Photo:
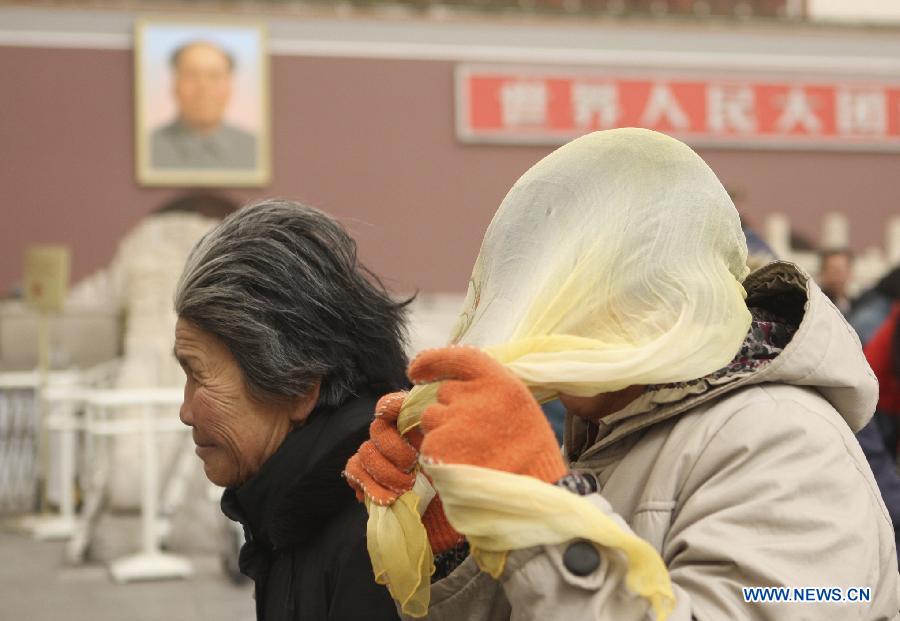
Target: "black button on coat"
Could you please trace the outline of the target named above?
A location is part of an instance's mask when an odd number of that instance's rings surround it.
[[[315,410],[304,426],[294,429],[256,476],[239,487],[226,489],[222,499],[222,510],[226,515],[244,526],[246,542],[240,553],[240,570],[255,581],[257,620],[262,621],[377,621],[398,619],[397,612],[386,588],[375,582],[365,540],[367,513],[340,475],[347,460],[367,437],[376,399],[372,397],[362,397],[350,401],[333,411]]]

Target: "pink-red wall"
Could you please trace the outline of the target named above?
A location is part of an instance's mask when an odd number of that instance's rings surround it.
[[[339,217],[358,239],[363,260],[396,290],[463,291],[485,227],[506,190],[526,168],[550,150],[545,147],[461,145],[454,136],[452,62],[438,61],[345,59],[280,56],[272,58],[274,176],[268,188],[223,191],[240,202],[273,195],[306,201]],[[77,279],[104,265],[113,255],[118,239],[143,216],[183,190],[141,187],[135,182],[131,51],[0,47],[0,293],[6,292],[20,277],[26,245],[37,242],[66,242],[73,247],[73,277]],[[841,209],[851,215],[851,242],[858,249],[881,242],[885,217],[896,212],[900,186],[900,154],[723,150],[700,151],[727,186],[739,190],[745,197],[741,208],[752,222],[773,211],[787,212],[798,229],[817,240],[824,212]]]

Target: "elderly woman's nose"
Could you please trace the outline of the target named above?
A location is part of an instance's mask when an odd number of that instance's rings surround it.
[[[188,426],[193,426],[193,417],[191,413],[189,405],[186,399],[182,404],[179,411],[179,417],[182,423]]]

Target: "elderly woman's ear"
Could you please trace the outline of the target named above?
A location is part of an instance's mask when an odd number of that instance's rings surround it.
[[[319,399],[321,383],[321,379],[317,378],[307,392],[303,395],[297,398],[290,413],[290,418],[291,422],[294,427],[301,425],[306,421],[314,409]]]

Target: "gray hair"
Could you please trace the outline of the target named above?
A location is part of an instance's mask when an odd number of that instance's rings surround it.
[[[340,224],[319,210],[290,201],[272,199],[244,207],[231,215],[199,241],[188,258],[174,297],[177,314],[216,336],[228,346],[242,370],[250,392],[261,399],[285,399],[305,394],[317,379],[321,381],[318,405],[332,408],[367,389],[380,394],[406,386],[405,317],[408,301],[393,301],[378,278],[358,262],[356,244]]]

